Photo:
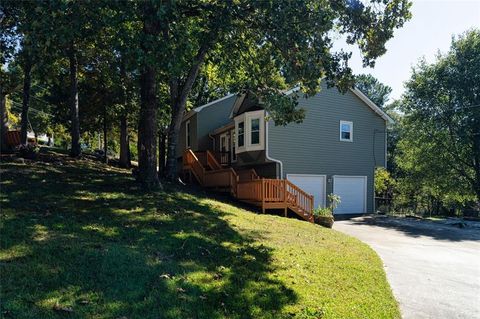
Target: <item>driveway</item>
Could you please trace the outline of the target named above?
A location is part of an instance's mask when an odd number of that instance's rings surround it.
[[[444,225],[427,221],[381,217],[361,217],[348,220],[335,222],[334,229],[345,233],[357,238],[371,246],[379,255],[383,261],[388,280],[395,296],[399,303],[403,318],[411,319],[433,318],[437,319],[446,318],[480,318],[480,229],[471,227],[461,229],[454,226]]]

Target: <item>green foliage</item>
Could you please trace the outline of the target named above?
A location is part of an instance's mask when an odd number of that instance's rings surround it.
[[[355,77],[355,86],[363,93],[373,102],[378,106],[383,108],[386,104],[392,91],[392,88],[380,82],[380,81],[370,74],[362,74]]]
[[[376,167],[375,172],[374,181],[375,195],[379,197],[388,197],[393,194],[396,183],[394,179],[391,175],[389,171],[383,167]]]
[[[27,159],[35,159],[40,149],[37,145],[30,144],[26,144],[24,145],[20,145],[17,150],[17,152],[18,156]]]
[[[402,121],[402,137],[398,145],[397,165],[400,171],[398,185],[402,200],[406,202],[413,201],[424,208],[438,211],[444,208],[453,209],[464,205],[473,200],[480,206],[480,95],[478,91],[480,87],[480,30],[472,30],[452,40],[450,51],[444,54],[439,54],[435,63],[431,64],[422,61],[413,72],[412,77],[406,84],[407,90],[401,108],[405,115]]]
[[[328,197],[328,203],[327,207],[319,207],[313,210],[313,214],[314,216],[327,217],[333,217],[333,212],[338,205],[339,203],[340,205],[341,200],[340,196],[335,194],[329,194]]]

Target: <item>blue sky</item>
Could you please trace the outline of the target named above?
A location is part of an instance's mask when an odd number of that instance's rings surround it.
[[[350,64],[355,74],[366,73],[372,74],[382,82],[392,87],[393,91],[390,98],[399,98],[403,92],[403,82],[409,79],[412,66],[416,65],[420,58],[425,57],[428,62],[434,62],[437,51],[448,52],[452,37],[474,27],[480,28],[480,0],[413,0],[412,10],[412,19],[405,24],[403,28],[396,30],[393,38],[386,44],[387,52],[378,59],[374,68],[363,69],[358,49],[353,48],[353,55]]]

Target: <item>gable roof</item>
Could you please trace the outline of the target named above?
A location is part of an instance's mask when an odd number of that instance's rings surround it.
[[[372,101],[364,94],[358,89],[356,88],[350,88],[350,90],[377,114],[381,117],[387,122],[392,123],[394,123],[393,119],[389,116],[378,106]]]
[[[393,119],[389,116],[378,106],[372,101],[363,93],[359,89],[355,88],[350,88],[350,91],[355,95],[369,107],[378,115],[387,122],[394,123]],[[208,107],[233,96],[238,94],[233,93],[225,96],[216,100],[210,102],[204,105],[198,107],[191,110],[184,116],[183,121],[188,119],[195,113],[197,113]],[[240,95],[239,94],[233,105],[232,110],[230,114],[231,119],[235,113],[242,104],[247,94],[244,93]],[[301,87],[296,87],[285,92],[285,95],[289,95],[299,91]]]
[[[212,101],[208,103],[195,108],[186,113],[183,118],[182,121],[184,121],[191,117],[194,114],[200,112],[204,109],[210,106],[227,99],[232,97],[232,96],[236,95],[234,92],[223,97]]]

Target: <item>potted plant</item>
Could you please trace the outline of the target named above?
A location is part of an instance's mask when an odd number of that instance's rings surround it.
[[[332,228],[333,226],[334,221],[333,210],[337,207],[340,202],[340,196],[333,194],[331,194],[327,196],[329,200],[329,204],[328,206],[323,208],[319,207],[313,211],[313,212],[315,223],[319,224],[325,227]]]

